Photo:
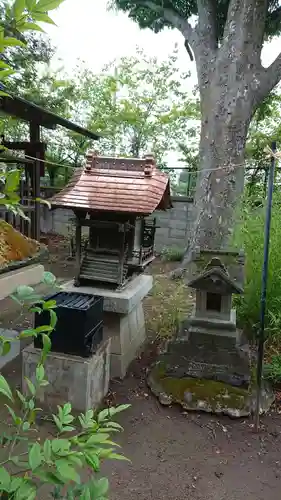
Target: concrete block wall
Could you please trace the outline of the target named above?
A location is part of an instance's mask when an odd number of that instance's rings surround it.
[[[179,197],[172,197],[173,208],[165,212],[161,211],[155,212],[151,217],[156,217],[157,223],[157,227],[155,241],[155,250],[160,253],[165,247],[175,247],[185,249],[189,241],[192,221],[192,216],[193,200],[190,198],[177,196]],[[69,232],[70,219],[74,217],[72,210],[62,209],[51,211],[46,207],[42,206],[41,229],[42,232],[50,232],[60,234],[67,236]]]

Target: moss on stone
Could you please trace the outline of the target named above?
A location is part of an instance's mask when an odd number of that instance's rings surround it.
[[[153,369],[151,375],[154,380],[162,389],[167,395],[172,397],[175,402],[179,402],[187,407],[197,409],[200,401],[205,403],[215,412],[219,407],[223,408],[225,407],[240,410],[244,408],[249,396],[248,390],[212,380],[198,379],[190,377],[180,378],[170,377],[165,375],[165,366],[163,362],[159,362]],[[188,400],[186,396],[188,394],[193,397]]]

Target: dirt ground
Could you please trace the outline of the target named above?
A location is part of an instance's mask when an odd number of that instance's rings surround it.
[[[184,412],[178,407],[162,407],[149,391],[145,382],[145,371],[155,357],[157,343],[153,334],[156,328],[163,333],[175,328],[182,312],[190,306],[191,298],[180,284],[168,281],[165,276],[173,264],[164,264],[158,261],[151,267],[156,283],[154,292],[146,301],[145,305],[150,342],[142,356],[133,363],[126,380],[112,382],[108,399],[113,404],[130,402],[131,408],[124,413],[119,420],[124,427],[124,431],[119,440],[125,455],[131,460],[131,464],[124,462],[113,462],[105,464],[103,472],[109,476],[111,487],[111,500],[244,500],[276,500],[280,498],[281,464],[281,410],[277,405],[266,417],[262,418],[262,428],[259,434],[254,434],[252,420],[234,420]],[[64,280],[73,276],[73,262],[66,260],[68,249],[66,243],[58,239],[50,244],[51,255],[45,267]],[[28,316],[17,318],[19,311],[7,307],[7,301],[2,301],[0,308],[2,324],[18,327],[26,326],[32,319]],[[4,374],[14,386],[20,385],[21,362],[17,359],[5,367]],[[162,313],[168,310],[168,320]],[[173,302],[173,296],[177,296],[177,302]],[[41,431],[43,437],[47,429]]]

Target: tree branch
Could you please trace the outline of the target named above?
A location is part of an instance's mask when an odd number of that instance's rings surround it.
[[[189,46],[190,44],[194,51],[194,48],[198,39],[197,34],[190,24],[187,20],[182,18],[177,12],[169,8],[162,7],[158,5],[152,0],[140,0],[142,5],[149,8],[160,15],[169,23],[179,30],[183,35],[185,39],[185,46],[190,56],[191,60],[193,60],[193,56]]]
[[[281,51],[279,54],[273,62],[268,68],[264,69],[261,81],[260,87],[261,95],[261,99],[262,99],[278,84],[281,79]]]
[[[200,38],[204,37],[206,40],[210,49],[214,51],[217,49],[217,39],[216,14],[216,2],[213,0],[197,0],[198,15],[198,19],[197,32]]]

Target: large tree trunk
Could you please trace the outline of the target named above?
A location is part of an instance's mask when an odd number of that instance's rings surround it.
[[[198,176],[193,217],[193,229],[190,236],[190,241],[181,267],[175,275],[181,274],[187,267],[192,258],[192,253],[195,247],[218,250],[230,247],[238,209],[244,185],[244,162],[245,146],[249,125],[253,114],[273,83],[269,78],[265,78],[265,71],[260,62],[260,51],[262,46],[265,11],[265,0],[254,0],[255,7],[251,6],[252,0],[232,0],[229,10],[229,17],[225,29],[224,40],[219,49],[211,35],[213,29],[211,23],[213,13],[206,8],[207,3],[199,0],[198,4],[204,4],[199,14],[198,30],[193,45],[196,62],[201,104],[200,168]],[[254,23],[258,26],[254,37],[253,30]],[[259,10],[256,3],[260,3]],[[248,2],[248,7],[243,9]]]
[[[234,217],[240,195],[243,190],[244,171],[243,167],[246,137],[250,121],[257,107],[273,88],[281,80],[281,52],[268,69],[261,66],[261,52],[263,44],[266,19],[269,7],[269,0],[229,0],[223,35],[218,31],[218,14],[216,10],[217,4],[214,0],[196,0],[198,16],[196,27],[192,26],[186,18],[181,17],[171,1],[168,8],[152,0],[140,0],[140,2],[156,12],[183,34],[186,48],[191,46],[195,57],[200,92],[202,121],[201,128],[200,157],[200,169],[196,193],[194,223],[190,244],[181,269],[183,271],[191,258],[192,250],[195,246],[207,247],[211,249],[222,249],[229,245],[234,226]]]

